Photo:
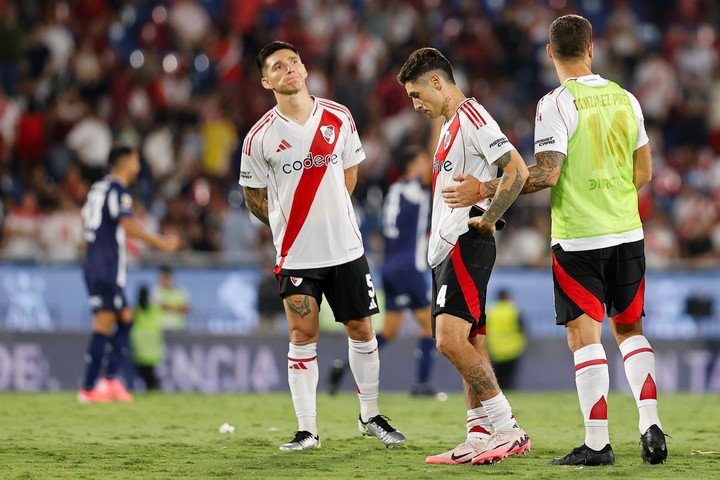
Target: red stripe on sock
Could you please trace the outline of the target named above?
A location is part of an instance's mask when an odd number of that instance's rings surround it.
[[[303,359],[299,359],[293,358],[288,356],[288,360],[296,362],[309,362],[315,360],[317,357],[318,356],[314,356],[310,358]]]
[[[638,349],[637,349],[630,352],[623,357],[623,361],[625,362],[626,361],[631,357],[637,354],[644,353],[646,352],[653,353],[653,352],[652,348],[646,347]]]
[[[590,366],[606,364],[605,365],[608,363],[606,359],[595,359],[589,361],[583,362],[576,365],[575,366],[575,370],[576,372],[582,369]]]
[[[640,393],[639,400],[650,400],[648,399],[657,400],[657,392],[656,385],[651,375],[648,374],[642,388]]]
[[[591,409],[589,417],[589,420],[607,420],[607,404],[606,400],[604,396],[602,396]]]
[[[480,433],[489,435],[490,433],[488,430],[481,426],[477,425],[472,427],[471,428],[468,433]]]
[[[474,421],[486,418],[489,418],[486,416],[482,416],[484,417],[477,417],[469,420],[468,419],[466,423],[470,423]]]

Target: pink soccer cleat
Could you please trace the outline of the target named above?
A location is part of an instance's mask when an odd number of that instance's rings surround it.
[[[134,399],[132,395],[127,390],[123,384],[119,380],[103,378],[95,389],[99,389],[107,394],[111,399],[126,403],[131,403]]]
[[[471,460],[474,465],[496,463],[509,456],[521,454],[530,451],[531,443],[529,436],[519,427],[515,427],[510,430],[502,431],[497,431],[491,435],[487,443],[484,451]]]
[[[471,462],[476,456],[480,454],[483,448],[481,444],[480,449],[479,449],[472,445],[465,442],[463,442],[453,449],[449,451],[435,455],[428,456],[425,461],[428,464],[442,464],[451,465],[467,463]]]
[[[78,402],[82,404],[99,403],[107,403],[111,401],[111,399],[107,393],[98,389],[99,388],[94,388],[90,390],[80,389],[77,394],[77,398]]]

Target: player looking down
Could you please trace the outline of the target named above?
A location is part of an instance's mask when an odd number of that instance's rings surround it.
[[[643,231],[638,211],[638,190],[650,180],[652,169],[651,154],[640,105],[634,96],[615,83],[592,73],[591,62],[593,54],[592,27],[584,17],[566,14],[551,24],[547,54],[553,63],[561,84],[538,102],[535,123],[535,152],[537,164],[530,168],[530,176],[522,192],[528,194],[551,186],[552,252],[556,323],[565,327],[569,346],[574,356],[576,385],[586,433],[584,443],[565,456],[551,461],[552,465],[613,465],[615,460],[608,433],[608,407],[609,375],[606,354],[600,341],[603,321],[606,314],[623,359],[625,372],[639,411],[639,427],[643,461],[654,464],[664,462],[668,454],[658,412],[654,353],[643,333],[645,270]],[[446,188],[443,193],[449,207],[471,204],[494,194],[498,182],[466,177],[460,184]]]
[[[438,349],[453,365],[463,378],[467,403],[467,439],[453,450],[426,458],[427,463],[465,463],[482,464],[496,462],[508,456],[527,452],[531,446],[530,438],[516,423],[509,403],[498,386],[485,345],[485,308],[487,285],[496,255],[494,233],[501,216],[517,197],[527,177],[527,168],[521,157],[483,106],[473,98],[466,98],[455,83],[450,63],[437,49],[422,48],[413,52],[402,68],[398,80],[405,88],[416,110],[433,119],[442,116],[445,120],[434,156],[432,225],[427,258],[432,269],[432,307],[433,327]],[[470,174],[487,181],[496,177],[498,166],[504,171],[492,202],[484,200],[477,205],[451,208],[443,202],[441,192],[458,174]]]

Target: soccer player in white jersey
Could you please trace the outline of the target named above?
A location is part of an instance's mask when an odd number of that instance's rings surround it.
[[[535,152],[537,164],[529,169],[531,175],[521,193],[531,193],[551,186],[553,278],[557,324],[565,326],[569,346],[574,356],[576,385],[585,425],[585,442],[565,456],[551,460],[552,465],[611,465],[616,461],[609,441],[607,407],[609,375],[605,351],[600,341],[603,321],[606,314],[623,358],[625,372],[638,407],[643,461],[654,464],[665,462],[667,449],[658,412],[654,353],[642,330],[645,263],[642,226],[637,207],[637,191],[650,180],[652,168],[651,154],[640,105],[634,96],[616,84],[592,73],[592,27],[585,17],[566,15],[552,22],[547,53],[555,66],[561,85],[543,97],[538,104],[535,133]],[[444,195],[450,207],[467,205],[492,195],[498,182],[479,182],[468,175],[460,185],[446,189]]]
[[[455,83],[450,63],[437,49],[423,48],[413,52],[402,68],[398,78],[412,100],[414,108],[433,119],[442,116],[445,120],[434,156],[432,224],[428,255],[432,273],[432,321],[438,349],[453,365],[463,378],[467,402],[467,439],[450,451],[428,457],[426,463],[441,464],[471,463],[482,464],[497,462],[508,456],[523,453],[530,449],[530,439],[516,422],[509,403],[499,388],[485,346],[485,307],[487,284],[496,256],[494,234],[502,215],[519,194],[527,176],[527,168],[523,160],[486,110],[474,98],[466,98]],[[500,186],[492,202],[486,200],[470,207],[451,208],[442,201],[441,189],[454,182],[453,178],[464,172],[486,180],[496,178],[498,166],[503,169]]]
[[[252,213],[271,228],[277,252],[276,273],[289,325],[288,378],[294,407],[298,421],[298,430],[292,440],[280,446],[283,451],[303,450],[320,446],[316,417],[316,396],[318,369],[316,347],[319,334],[319,309],[324,293],[337,321],[343,323],[349,338],[349,363],[356,383],[360,406],[358,426],[363,435],[374,435],[388,447],[404,443],[405,437],[391,426],[378,409],[379,359],[377,342],[369,316],[379,312],[374,288],[350,197],[356,183],[358,165],[365,157],[352,116],[346,107],[331,101],[311,96],[305,84],[307,72],[295,47],[285,42],[275,41],[263,46],[256,59],[264,89],[273,91],[277,105],[263,116],[248,133],[243,144],[240,183],[244,188],[247,204]]]

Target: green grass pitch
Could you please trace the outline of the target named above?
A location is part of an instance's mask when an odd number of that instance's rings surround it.
[[[450,448],[464,439],[465,407],[461,394],[451,394],[446,402],[414,398],[402,393],[381,393],[381,409],[408,438],[406,446],[388,450],[375,439],[360,437],[356,424],[358,405],[355,395],[345,393],[333,398],[321,393],[318,400],[321,449],[295,453],[279,452],[278,445],[291,438],[296,426],[289,393],[221,395],[182,394],[166,395],[138,395],[134,404],[78,405],[72,392],[31,394],[8,393],[0,395],[0,478],[34,479],[39,478],[159,478],[183,478],[292,479],[329,478],[398,479],[477,478],[483,476],[502,476],[508,478],[682,478],[687,479],[720,478],[720,456],[691,456],[691,450],[720,450],[720,396],[661,395],[660,406],[670,453],[666,465],[644,465],[640,459],[636,409],[631,397],[611,392],[609,404],[611,442],[616,454],[615,467],[575,468],[547,466],[548,459],[565,454],[581,443],[584,435],[575,393],[509,393],[515,414],[534,442],[531,453],[490,466],[425,466],[424,456]],[[220,434],[217,427],[226,422],[236,427],[235,434]]]

